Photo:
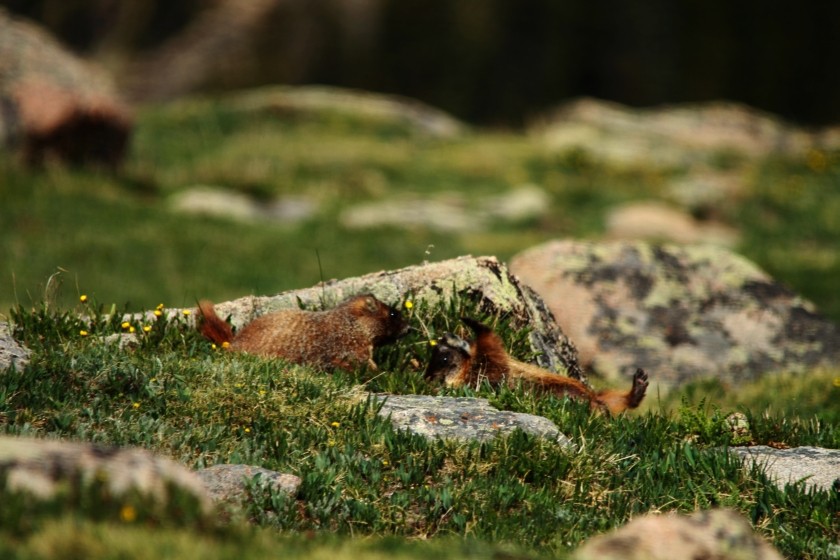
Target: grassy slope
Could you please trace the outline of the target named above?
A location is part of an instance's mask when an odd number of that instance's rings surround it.
[[[0,313],[17,303],[41,301],[47,279],[61,266],[68,287],[59,296],[59,302],[68,306],[80,292],[95,294],[101,302],[129,303],[136,311],[165,302],[171,306],[192,302],[199,296],[221,300],[249,293],[269,293],[311,285],[320,279],[318,256],[326,279],[415,264],[425,258],[442,259],[465,253],[496,255],[503,259],[540,241],[561,236],[591,237],[601,232],[603,210],[616,202],[661,195],[666,176],[643,169],[617,170],[594,165],[582,154],[553,155],[543,152],[533,140],[514,134],[482,133],[455,140],[426,140],[399,126],[361,122],[334,116],[308,120],[268,115],[238,115],[217,104],[204,103],[149,110],[141,114],[130,160],[120,177],[54,168],[32,173],[18,169],[8,160],[0,159]],[[840,236],[840,159],[828,153],[823,167],[808,166],[806,161],[769,161],[755,172],[745,194],[718,211],[745,234],[740,251],[813,300],[832,317],[840,320],[840,298],[831,281],[840,275],[836,241]],[[472,201],[528,181],[544,187],[552,196],[550,219],[478,233],[444,234],[427,231],[347,231],[336,223],[337,210],[348,203],[404,193],[458,190]],[[305,194],[325,204],[316,218],[302,226],[250,225],[167,213],[165,196],[196,184],[219,185],[261,195]]]
[[[0,279],[0,310],[21,302],[27,310],[17,318],[37,356],[25,373],[0,373],[0,431],[148,446],[192,466],[240,461],[298,473],[304,480],[299,504],[268,495],[260,503],[278,515],[250,512],[266,528],[254,533],[242,528],[157,532],[151,546],[146,527],[167,524],[140,516],[136,523],[84,522],[69,531],[66,517],[25,526],[7,517],[0,535],[1,556],[60,557],[49,543],[65,542],[71,531],[80,557],[116,557],[123,545],[129,557],[157,557],[156,551],[207,546],[219,557],[265,557],[266,550],[282,546],[313,558],[338,555],[337,549],[371,546],[370,552],[398,550],[410,557],[439,556],[446,536],[471,536],[460,548],[463,557],[482,556],[512,545],[515,554],[556,554],[639,513],[722,505],[740,510],[789,557],[821,558],[839,535],[836,497],[795,486],[779,492],[756,472],[744,470],[716,448],[730,441],[722,419],[729,410],[745,407],[752,419],[755,442],[839,447],[837,371],[822,371],[801,379],[786,378],[733,391],[709,383],[686,390],[686,406],[675,395],[661,404],[652,398],[645,413],[612,421],[590,416],[583,408],[554,399],[538,400],[520,391],[482,392],[503,408],[546,415],[585,446],[586,453],[567,455],[550,444],[519,435],[483,445],[432,444],[396,432],[374,416],[352,387],[362,380],[371,391],[431,392],[409,361],[426,359],[421,340],[412,340],[378,358],[390,376],[324,376],[273,362],[217,354],[191,333],[174,326],[152,330],[151,344],[135,352],[116,352],[95,342],[98,331],[120,330],[119,325],[82,325],[61,309],[92,312],[97,305],[77,306],[79,293],[134,309],[191,303],[197,297],[220,299],[310,285],[320,279],[316,250],[326,277],[340,277],[416,263],[426,258],[440,259],[468,252],[508,256],[541,240],[563,235],[590,236],[600,232],[602,210],[615,202],[658,195],[666,177],[643,170],[612,170],[593,166],[582,155],[553,156],[542,153],[526,137],[486,133],[451,141],[421,140],[402,128],[332,117],[312,121],[235,115],[211,104],[146,111],[141,117],[132,158],[121,177],[55,168],[28,173],[0,159],[0,260],[7,268]],[[840,276],[836,249],[840,164],[830,153],[823,167],[803,161],[772,161],[762,165],[746,195],[721,212],[746,234],[741,251],[813,299],[835,319],[840,318],[840,302],[830,279]],[[334,223],[340,205],[393,193],[459,189],[475,199],[527,181],[544,186],[553,196],[552,219],[488,233],[445,235],[423,231],[347,232]],[[304,193],[327,201],[324,212],[301,227],[247,225],[168,214],[164,196],[192,184],[218,184],[261,195]],[[328,530],[347,535],[398,536],[397,541],[279,541],[274,529],[293,532]],[[444,329],[442,310],[417,310],[418,320]],[[61,266],[64,288],[46,281]],[[403,538],[435,538],[428,544],[406,542]],[[505,333],[516,349],[517,335]]]

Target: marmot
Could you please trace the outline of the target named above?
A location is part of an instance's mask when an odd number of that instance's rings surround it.
[[[377,367],[372,358],[373,348],[392,342],[407,332],[409,325],[398,310],[385,304],[369,293],[350,298],[332,309],[323,311],[283,310],[260,316],[245,326],[234,336],[230,325],[218,317],[211,302],[199,301],[199,330],[208,339],[220,346],[226,346],[233,350],[271,357],[281,357],[295,363],[311,365],[325,369],[336,368],[350,370],[365,365],[376,371]]]
[[[481,379],[485,379],[492,385],[498,385],[505,381],[514,386],[519,380],[557,394],[587,400],[591,408],[605,410],[613,414],[638,407],[645,395],[648,384],[647,374],[641,369],[636,370],[630,390],[625,392],[614,390],[594,391],[578,380],[550,372],[536,366],[518,361],[508,355],[499,336],[486,326],[469,318],[462,318],[464,322],[472,328],[476,335],[475,341],[468,342],[453,334],[446,333],[436,341],[425,375],[428,380],[443,380],[448,387],[477,384]]]

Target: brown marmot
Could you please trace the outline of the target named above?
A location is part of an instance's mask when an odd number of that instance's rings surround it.
[[[425,375],[427,379],[443,381],[449,388],[465,385],[475,385],[485,378],[491,385],[498,385],[505,381],[511,386],[520,381],[554,393],[588,401],[592,409],[599,409],[614,414],[638,407],[645,395],[648,384],[647,374],[641,369],[636,370],[630,391],[607,390],[595,392],[578,380],[547,371],[537,366],[521,362],[508,355],[499,336],[486,326],[469,318],[462,318],[464,322],[472,328],[476,335],[475,341],[469,342],[451,333],[446,333],[436,341]]]
[[[245,326],[234,336],[230,325],[218,317],[211,302],[202,300],[199,304],[199,330],[207,338],[216,344],[234,350],[270,357],[280,357],[295,363],[311,365],[324,369],[337,368],[349,370],[366,365],[374,370],[378,369],[372,358],[373,348],[392,342],[407,332],[409,325],[398,310],[385,304],[369,293],[350,298],[332,309],[321,311],[283,310],[260,316]]]

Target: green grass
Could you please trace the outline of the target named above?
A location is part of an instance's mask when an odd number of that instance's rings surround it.
[[[125,330],[108,312],[194,304],[196,298],[224,299],[309,286],[324,278],[343,277],[473,253],[506,258],[540,241],[562,236],[593,237],[603,232],[603,210],[627,200],[665,196],[667,180],[681,173],[596,166],[585,153],[548,154],[524,134],[476,132],[451,141],[425,138],[404,127],[331,115],[309,118],[236,112],[224,104],[205,100],[142,110],[130,158],[118,175],[52,166],[29,171],[0,156],[0,312],[14,319],[17,334],[35,353],[26,370],[0,372],[0,432],[142,446],[194,467],[238,461],[299,474],[304,482],[295,500],[253,489],[252,528],[242,520],[222,526],[143,510],[131,524],[118,519],[119,504],[72,500],[19,514],[0,512],[0,557],[156,558],[161,556],[271,558],[283,549],[303,558],[370,556],[409,557],[560,557],[584,540],[646,512],[725,506],[740,511],[789,558],[828,558],[839,537],[837,495],[793,485],[777,490],[757,471],[742,468],[721,447],[733,442],[724,422],[729,411],[745,410],[751,422],[753,443],[840,447],[838,369],[778,377],[735,388],[707,380],[661,399],[650,395],[642,412],[615,419],[594,416],[578,403],[534,396],[517,389],[463,389],[449,394],[486,396],[499,408],[543,415],[557,423],[584,451],[575,454],[521,433],[487,443],[430,442],[395,430],[377,415],[365,391],[435,394],[413,363],[425,364],[429,350],[419,332],[376,355],[384,374],[318,374],[277,361],[216,352],[182,322],[155,322],[137,350],[120,350],[101,344],[100,335]],[[754,164],[745,191],[718,212],[743,235],[739,251],[812,300],[834,320],[840,320],[838,233],[840,209],[840,154],[821,154],[822,159],[770,160]],[[464,234],[393,230],[351,231],[335,220],[343,204],[409,193],[460,191],[471,206],[487,196],[530,181],[551,193],[550,218]],[[165,197],[195,184],[221,185],[262,197],[305,193],[324,204],[313,220],[296,226],[239,223],[169,213]],[[475,310],[460,300],[446,309],[415,308],[412,321],[436,333],[456,327],[454,316]],[[515,355],[527,359],[524,337],[500,323],[501,332]]]
[[[245,557],[259,557],[267,539],[290,539],[305,548],[306,533],[376,537],[369,546],[384,546],[382,538],[431,539],[430,550],[458,536],[468,558],[472,547],[486,551],[504,545],[531,555],[562,555],[588,538],[650,511],[684,511],[721,506],[739,510],[787,556],[802,558],[826,558],[825,549],[840,536],[836,517],[837,495],[793,485],[778,490],[758,471],[744,468],[724,449],[733,439],[724,428],[724,411],[708,411],[687,401],[672,414],[663,409],[611,419],[590,413],[584,404],[550,398],[540,398],[519,389],[460,389],[449,394],[486,396],[499,408],[548,416],[581,446],[581,452],[569,452],[550,442],[520,432],[485,443],[435,442],[397,430],[379,416],[364,390],[435,393],[410,363],[424,358],[420,335],[377,354],[388,375],[365,373],[326,375],[286,363],[213,350],[183,319],[155,321],[137,349],[118,350],[100,337],[126,328],[90,300],[71,311],[19,308],[14,314],[17,335],[34,350],[33,362],[21,372],[9,370],[0,374],[0,431],[10,434],[57,437],[121,445],[140,445],[197,468],[221,462],[256,464],[302,477],[299,495],[293,499],[254,487],[248,516],[262,530],[246,529],[240,520],[229,526],[206,525],[180,513],[169,517],[138,503],[135,522],[120,521],[120,504],[91,497],[39,509],[25,502],[7,510],[0,531],[17,544],[12,551],[34,551],[66,528],[68,509],[87,520],[75,541],[86,554],[107,554],[88,549],[102,532],[106,542],[128,536],[111,554],[137,543],[129,557],[147,557],[149,551],[141,546],[143,528],[162,526],[198,533],[200,547],[219,541],[219,558],[236,541]],[[799,422],[768,412],[752,417],[754,443],[840,447],[840,426],[819,413]],[[449,327],[450,310],[426,309],[420,304],[412,320],[438,332]],[[521,335],[500,322],[499,331],[520,358]],[[154,545],[178,550],[184,544],[179,533],[167,532]],[[411,557],[433,554],[418,544]],[[17,503],[9,496],[0,496],[5,504]]]
[[[590,237],[603,233],[603,211],[616,203],[667,195],[666,182],[682,173],[598,166],[583,152],[553,154],[545,151],[534,138],[510,132],[477,132],[446,141],[416,135],[410,128],[331,115],[320,118],[237,111],[222,102],[202,101],[141,110],[131,151],[123,170],[116,175],[51,166],[35,171],[22,169],[6,156],[0,158],[0,313],[19,303],[29,304],[43,299],[46,280],[60,268],[71,289],[62,291],[59,303],[69,306],[79,293],[95,294],[100,301],[128,303],[134,311],[164,303],[186,305],[201,296],[220,301],[250,293],[264,294],[311,285],[324,278],[339,278],[471,253],[496,255],[503,260],[536,243],[561,236]],[[739,251],[817,303],[830,317],[840,321],[840,298],[832,283],[840,274],[836,215],[840,201],[840,154],[823,154],[822,165],[815,166],[811,160],[768,160],[744,175],[748,183],[743,193],[717,212],[744,233]],[[552,196],[547,219],[495,227],[491,232],[443,233],[426,230],[346,230],[335,221],[340,208],[354,202],[412,193],[458,191],[474,206],[486,197],[524,183],[538,184]],[[313,220],[293,226],[240,223],[169,213],[166,196],[198,184],[218,185],[262,197],[304,194],[323,205]]]

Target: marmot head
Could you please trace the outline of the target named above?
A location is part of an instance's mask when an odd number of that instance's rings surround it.
[[[348,300],[346,304],[354,315],[365,324],[368,332],[372,335],[374,345],[388,344],[406,334],[409,328],[409,324],[404,318],[399,310],[384,303],[371,294],[361,294]]]
[[[471,348],[469,343],[456,335],[447,332],[435,341],[425,375],[426,380],[442,381],[448,386],[457,386],[463,384],[464,372],[469,369],[469,364],[471,357]]]

